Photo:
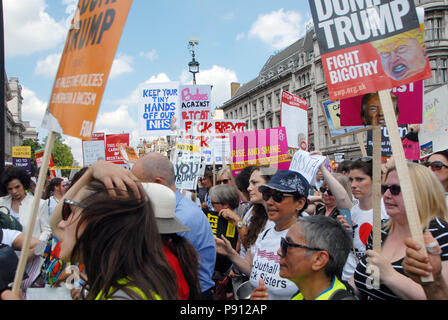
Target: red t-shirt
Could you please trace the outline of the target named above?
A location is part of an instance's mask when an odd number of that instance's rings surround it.
[[[169,263],[170,267],[175,271],[177,279],[178,289],[178,296],[179,300],[187,300],[189,296],[189,287],[187,282],[185,278],[179,262],[177,258],[171,251],[168,246],[164,243],[163,246],[163,250],[168,263]]]

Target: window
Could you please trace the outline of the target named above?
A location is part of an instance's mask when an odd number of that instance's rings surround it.
[[[425,32],[425,40],[438,40],[442,38],[443,37],[442,18],[440,17],[434,17],[432,18],[428,18],[426,21],[424,34]]]

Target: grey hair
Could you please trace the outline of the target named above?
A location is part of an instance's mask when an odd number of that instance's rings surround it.
[[[324,268],[324,272],[330,280],[335,276],[341,279],[344,266],[352,247],[352,239],[350,235],[339,221],[331,217],[320,215],[315,216],[299,217],[297,221],[300,224],[302,235],[306,242],[306,246],[323,249],[328,252],[331,257],[329,261]]]
[[[143,159],[143,166],[145,177],[148,181],[154,181],[158,177],[163,178],[170,187],[175,185],[175,174],[174,167],[170,160],[165,156],[159,153],[153,152],[146,155]]]
[[[213,200],[218,202],[222,204],[228,204],[232,210],[236,209],[239,205],[240,199],[240,195],[237,188],[232,185],[220,184],[222,185],[217,185],[211,188],[209,192],[209,197]]]

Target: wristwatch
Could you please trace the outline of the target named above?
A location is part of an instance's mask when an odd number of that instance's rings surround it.
[[[238,222],[236,226],[237,226],[238,229],[242,228],[242,227],[247,225],[246,221],[244,220],[242,220]]]

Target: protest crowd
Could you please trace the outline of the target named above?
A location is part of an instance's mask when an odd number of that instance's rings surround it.
[[[218,170],[207,167],[196,190],[181,190],[176,187],[174,166],[170,159],[160,153],[150,153],[139,159],[129,170],[102,159],[76,173],[70,181],[62,178],[47,178],[45,191],[41,195],[29,250],[21,250],[31,211],[30,203],[36,195],[30,190],[31,178],[25,169],[12,166],[6,168],[1,178],[1,224],[0,287],[2,299],[26,299],[37,288],[68,288],[71,299],[257,300],[262,299],[291,300],[438,299],[447,298],[448,218],[448,149],[421,160],[407,163],[413,184],[428,256],[419,252],[420,246],[411,238],[397,172],[392,159],[388,162],[381,181],[382,249],[380,253],[372,250],[373,209],[372,186],[372,157],[348,160],[333,171],[325,165],[324,156],[318,151],[310,152],[307,157],[321,159],[319,167],[314,169],[312,183],[299,171],[283,170],[267,165],[249,165],[234,177],[228,165]],[[10,291],[20,254],[28,256],[19,296]],[[380,273],[380,286],[372,287],[371,266]],[[433,273],[434,282],[422,282],[421,277]]]
[[[338,138],[334,133],[339,129],[344,137],[369,130],[372,156],[367,156],[366,147],[358,136],[362,156],[335,162],[336,155],[315,150],[308,136],[308,101],[281,88],[277,96],[281,117],[279,127],[248,131],[248,122],[231,118],[211,118],[211,85],[145,82],[138,90],[140,136],[170,136],[176,143],[168,155],[158,152],[144,152],[138,156],[128,143],[106,141],[103,133],[93,133],[96,116],[131,0],[98,2],[92,1],[88,13],[86,1],[82,1],[82,30],[91,21],[104,20],[95,45],[77,39],[87,33],[71,26],[42,128],[50,130],[39,174],[33,177],[23,166],[5,165],[0,177],[0,300],[7,300],[226,300],[421,300],[448,299],[448,150],[445,144],[447,130],[438,119],[448,95],[447,84],[423,94],[423,80],[431,78],[432,73],[414,0],[382,1],[381,7],[369,1],[309,1],[329,101],[320,101],[332,140]],[[68,178],[46,174],[56,131],[87,141],[102,135],[108,149],[116,148],[113,159],[97,157]],[[393,153],[381,158],[381,132],[387,129]],[[410,133],[400,141],[398,125],[408,125]],[[83,85],[98,87],[95,93],[84,91]],[[82,104],[92,104],[92,111],[82,112]],[[313,132],[315,142],[320,132]],[[430,131],[424,126],[431,121]],[[360,32],[361,20],[365,34]],[[320,116],[315,108],[312,115]]]

